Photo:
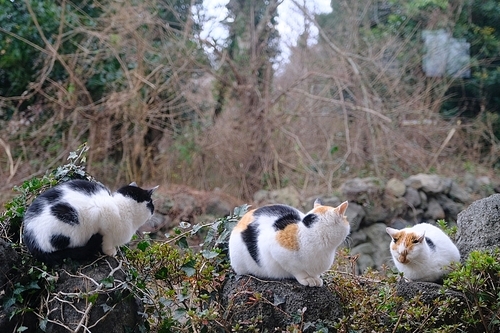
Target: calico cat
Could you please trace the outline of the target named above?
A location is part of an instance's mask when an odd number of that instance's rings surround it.
[[[449,272],[448,266],[453,262],[458,262],[460,259],[460,252],[451,240],[442,230],[435,226],[427,223],[421,223],[412,227],[399,230],[388,227],[386,231],[392,238],[390,245],[390,251],[396,267],[406,278],[416,281],[425,281],[432,282],[439,281],[443,276]]]
[[[83,180],[73,180],[60,184],[46,191],[35,199],[26,212],[23,222],[23,240],[27,247],[34,257],[51,265],[59,263],[66,258],[81,260],[93,258],[101,252],[107,255],[114,256],[117,252],[117,247],[129,242],[135,231],[152,216],[154,208],[151,196],[158,186],[152,189],[146,190],[139,187],[134,183],[121,188],[113,194],[102,184]]]
[[[278,279],[294,278],[304,286],[323,286],[323,281],[319,276],[330,268],[333,263],[337,247],[343,243],[350,231],[350,227],[345,214],[348,204],[347,200],[335,208],[321,205],[320,201],[316,199],[313,209],[306,214],[292,207],[285,205],[271,205],[252,210],[245,214],[231,232],[229,243],[229,252],[231,265],[236,273],[241,275],[248,274],[263,278]]]

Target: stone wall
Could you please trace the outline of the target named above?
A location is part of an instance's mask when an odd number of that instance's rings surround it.
[[[394,178],[386,181],[373,177],[349,179],[341,185],[336,196],[328,195],[320,195],[302,200],[298,191],[292,188],[287,188],[274,191],[258,191],[253,198],[257,206],[272,203],[283,203],[302,208],[305,212],[310,210],[316,197],[322,198],[324,204],[335,206],[346,200],[350,203],[346,214],[351,224],[351,232],[346,245],[350,248],[353,255],[360,254],[357,261],[359,274],[370,267],[380,270],[385,265],[389,267],[393,266],[389,249],[390,238],[384,229],[389,226],[399,229],[419,223],[424,222],[435,224],[437,220],[444,219],[450,226],[456,223],[458,214],[466,208],[473,200],[488,196],[494,192],[495,187],[488,177],[474,177],[470,175],[466,175],[460,184],[452,179],[430,174],[417,174],[402,180]]]
[[[349,201],[347,215],[351,225],[351,232],[346,244],[353,255],[358,254],[358,272],[361,273],[369,267],[379,270],[385,265],[393,267],[389,250],[390,237],[386,234],[385,227],[390,226],[398,229],[423,222],[435,223],[438,219],[443,219],[450,224],[457,222],[457,215],[474,200],[486,197],[495,192],[495,186],[488,177],[477,177],[467,175],[458,182],[449,178],[428,174],[417,174],[401,180],[394,178],[386,181],[373,177],[351,179],[344,182],[335,194],[319,194],[305,199],[294,186],[272,191],[260,190],[254,194],[253,202],[249,203],[254,207],[276,203],[287,204],[307,212],[312,208],[315,199],[320,197],[325,205],[336,206],[345,200]],[[159,237],[169,232],[172,227],[178,226],[181,221],[195,224],[227,215],[235,207],[244,203],[218,191],[198,191],[185,186],[175,186],[170,188],[162,187],[155,193],[156,212],[154,218],[140,230],[148,231]]]

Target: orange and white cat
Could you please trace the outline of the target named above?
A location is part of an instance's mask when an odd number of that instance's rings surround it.
[[[435,226],[427,223],[421,223],[412,227],[399,230],[388,227],[386,231],[392,238],[390,245],[390,251],[396,267],[406,278],[416,281],[426,281],[431,282],[440,280],[443,276],[449,272],[449,264],[460,261],[460,252],[452,241],[442,230]]]
[[[337,247],[343,243],[350,231],[349,223],[345,215],[348,204],[347,200],[337,207],[324,206],[316,199],[313,209],[306,214],[290,206],[277,204],[265,206],[247,212],[233,229],[229,241],[229,252],[231,265],[236,273],[241,275],[247,274],[263,278],[276,279],[294,278],[304,286],[323,286],[323,281],[319,276],[330,268],[333,263]]]

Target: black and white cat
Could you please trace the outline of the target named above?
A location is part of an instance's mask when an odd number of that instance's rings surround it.
[[[123,187],[111,194],[108,188],[99,183],[82,180],[72,180],[53,187],[37,197],[29,207],[24,217],[23,241],[34,257],[49,264],[59,263],[66,258],[80,260],[91,259],[101,252],[107,255],[114,256],[117,252],[117,247],[129,242],[134,233],[152,216],[154,208],[151,196],[158,186],[148,190],[142,189],[134,183]]]

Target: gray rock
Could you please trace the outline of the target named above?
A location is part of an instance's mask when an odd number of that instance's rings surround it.
[[[9,294],[13,288],[14,276],[21,273],[16,268],[20,263],[20,255],[12,248],[12,244],[5,241],[4,239],[0,238],[0,290]],[[18,319],[18,315],[11,318],[12,314],[11,311],[15,311],[17,309],[10,309],[6,310],[3,306],[0,306],[0,332],[15,332],[16,324]],[[36,328],[38,321],[35,315],[29,313],[23,318],[24,326]],[[4,296],[0,294],[0,299]]]
[[[311,205],[315,200],[319,198],[321,200],[322,204],[327,206],[336,207],[340,205],[343,201],[344,200],[342,200],[336,196],[330,196],[324,195],[322,196],[317,196],[309,198],[305,204],[306,209],[304,210],[309,210],[311,209]]]
[[[447,297],[452,297],[458,300],[457,304],[462,304],[463,307],[467,302],[465,295],[459,292],[451,290],[443,290],[442,285],[430,282],[409,282],[402,279],[398,282],[396,290],[396,294],[406,300],[410,300],[416,296],[420,294],[421,300],[425,303],[423,304],[432,305],[436,299],[443,299]]]
[[[411,209],[407,210],[406,215],[405,213],[404,219],[411,222],[412,224],[416,224],[422,221],[423,219],[424,214],[424,210],[420,208],[415,208],[417,209]]]
[[[466,189],[471,192],[475,192],[478,190],[479,186],[477,183],[476,177],[472,174],[470,173],[466,173],[463,177]]]
[[[16,265],[19,260],[19,254],[12,248],[12,244],[7,242],[0,238],[0,290],[4,290],[12,288],[11,281],[12,276],[19,273],[15,269]]]
[[[443,194],[436,195],[436,199],[445,212],[447,221],[456,221],[456,218],[459,213],[464,209],[464,205],[460,203],[454,201],[449,197]]]
[[[442,179],[442,178],[436,175],[423,174],[421,173],[416,175],[411,176],[404,181],[406,185],[415,188],[413,189],[421,190],[428,194],[434,194],[438,193],[443,192],[445,188],[445,184]]]
[[[366,215],[363,222],[362,226],[368,226],[378,222],[382,222],[388,220],[390,215],[388,209],[387,209],[381,204],[380,204],[375,203],[371,205],[367,205],[365,208]]]
[[[315,321],[321,321],[332,329],[334,323],[344,315],[339,297],[327,286],[319,287],[307,287],[300,284],[295,280],[266,281],[248,276],[233,276],[226,279],[222,292],[223,306],[227,311],[224,316],[232,325],[239,324],[243,330],[253,323],[256,329],[263,332],[275,332],[276,328],[284,328],[294,323],[297,316],[302,317],[304,322],[310,322],[314,325],[308,329],[303,332],[314,332]]]
[[[405,201],[406,199],[407,205],[411,208],[418,208],[421,204],[422,201],[419,192],[415,189],[410,187],[408,188],[407,188],[405,193],[404,196]]]
[[[458,230],[456,237],[457,241],[456,244],[462,256],[462,260],[466,259],[472,250],[492,250],[500,245],[500,194],[495,194],[485,198],[474,202],[467,208],[459,214],[457,222]]]
[[[428,202],[428,197],[426,193],[422,191],[418,191],[419,195],[421,199],[421,205],[420,207],[425,210],[426,208],[427,210]]]
[[[361,274],[369,267],[379,269],[384,265],[392,266],[392,261],[389,246],[391,238],[386,231],[386,224],[382,223],[376,223],[360,230],[366,235],[366,243],[360,244],[351,250],[351,254],[360,254],[358,261],[358,273]],[[364,266],[369,264],[373,266]]]
[[[395,178],[391,178],[387,183],[385,189],[386,193],[390,194],[396,197],[401,197],[405,194],[406,190],[406,186],[403,181],[400,180]]]
[[[392,221],[391,222],[389,226],[396,229],[401,229],[413,226],[416,223],[412,223],[406,220],[400,219],[396,219]]]
[[[461,203],[466,203],[470,202],[471,198],[471,196],[465,189],[460,186],[455,182],[453,182],[448,193],[448,196],[454,200],[455,200]]]
[[[349,201],[358,201],[360,196],[368,191],[368,185],[363,179],[359,178],[356,178],[348,180],[341,185],[340,189],[344,197]]]
[[[126,283],[126,276],[118,261],[111,257],[104,257],[93,264],[75,268],[68,264],[64,264],[59,272],[59,277],[53,294],[58,297],[52,297],[46,304],[47,308],[44,313],[48,314],[49,321],[47,325],[47,332],[55,333],[73,331],[83,331],[83,326],[79,327],[79,323],[88,328],[92,327],[91,332],[121,333],[126,332],[138,332],[145,328],[144,319],[139,313],[144,311],[142,304],[132,294]],[[92,303],[87,301],[89,296],[98,295]],[[102,286],[103,280],[108,282]],[[102,283],[98,286],[93,282]],[[73,274],[68,273],[73,271]]]
[[[227,216],[231,214],[231,211],[236,207],[230,202],[225,200],[217,195],[214,195],[209,198],[208,199],[206,205],[205,214],[210,215],[212,215],[218,217],[223,217]]]
[[[293,207],[300,207],[301,202],[301,198],[300,194],[295,187],[290,186],[281,189],[270,191],[261,190],[256,192],[253,197],[255,202],[257,206],[268,204],[284,204],[289,205]],[[312,209],[314,200],[308,204],[308,210]]]
[[[491,182],[490,178],[486,176],[481,176],[476,179],[477,184],[481,187],[484,186],[491,186],[492,183]]]
[[[366,215],[366,214],[362,206],[354,202],[349,202],[348,209],[347,207],[346,214],[347,218],[350,224],[351,229],[351,233],[352,233],[358,230],[362,222]]]
[[[362,243],[365,243],[367,240],[367,236],[363,229],[360,229],[359,231],[353,232],[347,237],[346,241],[347,245],[351,248],[353,248]]]
[[[374,268],[377,266],[374,260],[374,254],[375,248],[371,242],[365,242],[367,243],[362,243],[352,248],[350,252],[351,256],[359,255],[358,259],[357,259],[356,263],[358,274],[362,274],[369,268]]]
[[[385,188],[383,181],[375,177],[369,177],[365,178],[356,178],[348,180],[341,185],[340,189],[343,195],[348,201],[352,201],[360,203],[364,203],[372,201],[375,199],[380,200]]]
[[[424,213],[424,217],[434,220],[443,219],[446,217],[444,209],[441,206],[438,201],[434,198],[430,198],[428,204],[427,211]]]
[[[432,327],[437,329],[438,331],[448,325],[460,325],[460,316],[457,316],[457,313],[462,313],[465,311],[471,311],[466,308],[470,302],[464,294],[454,290],[446,289],[439,284],[428,282],[408,282],[401,278],[396,287],[396,295],[407,301],[411,301],[416,297],[425,305],[431,307],[435,307],[437,301],[446,302],[447,306],[439,310],[433,314],[433,322]],[[465,332],[482,332],[481,328],[478,324],[477,328],[470,329]],[[421,331],[417,329],[416,332]]]
[[[451,178],[441,178],[442,183],[443,185],[443,189],[441,193],[448,195],[451,188],[454,182]]]

